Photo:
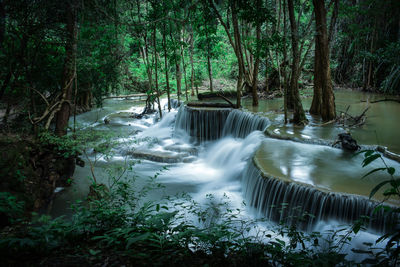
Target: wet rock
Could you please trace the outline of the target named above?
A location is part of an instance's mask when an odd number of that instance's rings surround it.
[[[343,149],[350,151],[357,151],[360,147],[355,139],[353,139],[350,133],[340,133],[342,134],[338,134],[339,140],[339,141],[341,144]]]
[[[186,153],[178,153],[166,151],[161,151],[141,150],[137,150],[133,151],[128,153],[128,154],[136,158],[144,159],[157,162],[168,163],[175,163],[182,162],[184,158],[190,156]]]
[[[141,119],[143,115],[132,112],[117,112],[119,113],[115,113],[111,114],[104,118],[104,122],[105,124],[109,124],[122,119]]]
[[[190,157],[183,158],[182,162],[185,163],[189,163],[194,162],[197,158],[193,156],[188,156]]]
[[[198,150],[194,147],[183,146],[177,145],[172,145],[164,147],[165,150],[172,151],[180,153],[186,153],[190,155],[198,155]]]

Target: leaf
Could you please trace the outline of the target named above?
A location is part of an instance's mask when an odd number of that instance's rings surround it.
[[[352,251],[353,252],[359,254],[372,254],[372,252],[367,250],[357,249],[353,249],[355,248],[351,249]]]
[[[139,241],[145,240],[146,239],[151,236],[151,233],[150,232],[146,232],[146,233],[136,236],[132,238],[129,238],[126,246],[126,249],[129,249],[130,246],[135,243]]]
[[[89,253],[93,256],[97,255],[100,251],[101,253],[101,250],[95,250],[89,249]]]
[[[387,167],[387,172],[391,175],[393,175],[395,172],[395,168],[391,167],[389,167],[388,169]]]
[[[370,194],[369,198],[372,198],[380,188],[381,188],[386,184],[391,182],[391,180],[388,180],[384,181],[379,184],[372,189]]]
[[[393,188],[398,188],[400,185],[400,179],[395,179],[390,182],[392,183],[390,183]]]
[[[378,158],[382,157],[381,156],[380,154],[374,154],[364,159],[362,167],[364,167],[368,165],[372,162]]]
[[[370,175],[375,172],[385,170],[388,168],[378,168],[371,170],[371,171],[364,175],[361,179],[365,178],[365,177]]]
[[[396,189],[394,188],[390,188],[386,190],[385,190],[383,194],[384,196],[397,195]]]

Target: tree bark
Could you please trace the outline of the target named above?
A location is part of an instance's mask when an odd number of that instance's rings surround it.
[[[283,14],[284,26],[283,31],[284,35],[283,54],[283,70],[282,68],[284,87],[284,117],[285,125],[288,121],[287,115],[288,105],[288,77],[286,69],[287,55],[287,47],[286,43],[287,33],[287,28],[286,9],[286,0],[282,0],[283,2]],[[280,64],[279,66],[278,64],[278,68],[281,68]]]
[[[299,67],[300,59],[298,43],[298,31],[296,22],[294,14],[294,9],[293,0],[288,0],[289,19],[290,21],[291,33],[292,51],[293,57],[291,77],[290,86],[290,91],[289,95],[291,95],[293,103],[294,112],[293,117],[293,122],[296,124],[303,124],[307,122],[305,115],[304,109],[303,109],[300,97],[298,88],[299,72]]]
[[[176,69],[176,77],[177,89],[178,101],[180,100],[181,92],[181,83],[182,75],[180,66],[180,62],[177,60],[175,65]]]
[[[260,59],[260,51],[261,43],[260,45],[261,33],[261,23],[260,18],[257,18],[256,33],[256,57],[254,65],[253,77],[252,86],[252,99],[253,97],[252,105],[254,106],[258,106],[258,101],[257,84],[257,80],[259,67]],[[257,8],[261,6],[261,1],[257,0],[256,4]]]
[[[76,70],[75,68],[76,64],[77,42],[77,5],[76,0],[66,3],[66,24],[67,36],[65,48],[66,54],[64,65],[64,69],[62,81],[62,90],[61,107],[57,114],[56,121],[55,134],[58,136],[63,136],[67,134],[67,129],[71,108],[69,101],[70,101],[72,97],[73,85],[73,81],[76,77]]]
[[[168,103],[168,111],[172,110],[171,109],[171,105],[170,90],[169,78],[168,67],[167,53],[166,40],[166,27],[165,22],[164,20],[163,27],[163,42],[164,58],[165,72],[166,84]]]
[[[207,22],[205,22],[205,30],[207,46],[207,63],[208,71],[210,86],[210,91],[213,92],[213,77],[211,61],[211,53],[210,42],[208,32]]]
[[[194,39],[193,30],[194,29],[190,28],[190,55],[191,73],[191,96],[193,96],[195,95],[194,88],[194,63],[193,59],[194,49],[194,42],[193,37]]]
[[[160,100],[160,94],[158,86],[158,57],[157,52],[156,33],[156,27],[154,23],[153,32],[153,42],[154,52],[154,56],[155,80],[156,98],[157,101],[160,119],[162,118],[162,110]]]
[[[236,54],[238,61],[238,65],[239,69],[237,85],[237,106],[240,107],[241,105],[241,91],[243,86],[244,70],[244,62],[242,49],[241,40],[238,21],[237,14],[238,10],[237,5],[237,0],[233,0],[232,3],[232,22],[234,30],[234,36],[235,46],[234,46]]]
[[[317,34],[315,40],[314,87],[314,96],[310,112],[311,113],[321,116],[324,121],[329,121],[336,118],[335,100],[332,85],[330,65],[329,36],[327,28],[326,17],[327,12],[323,1],[313,0],[313,3],[315,12],[316,30]]]

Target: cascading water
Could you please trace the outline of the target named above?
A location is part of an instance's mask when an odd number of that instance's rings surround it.
[[[295,223],[305,229],[311,231],[317,222],[335,220],[344,223],[351,223],[365,216],[370,216],[369,228],[380,232],[385,231],[387,226],[392,224],[396,221],[397,217],[385,215],[383,209],[374,213],[377,203],[372,201],[365,197],[354,195],[326,192],[307,185],[266,176],[251,162],[243,173],[242,182],[244,196],[250,206],[255,208],[258,214],[265,216],[268,220],[278,222],[283,221],[289,224]]]
[[[186,106],[182,106],[179,110],[178,114],[176,118],[175,130],[178,135],[182,131],[190,136],[193,142],[197,142],[202,143],[206,141],[216,140],[220,138],[222,134],[223,127],[231,109],[199,109],[191,108]]]
[[[350,194],[332,193],[327,190],[318,189],[311,185],[293,181],[289,179],[272,178],[272,176],[265,176],[259,168],[250,159],[247,164],[243,159],[239,159],[241,154],[248,158],[253,157],[246,150],[254,152],[261,143],[251,138],[252,132],[265,129],[269,124],[269,119],[238,110],[216,110],[196,109],[181,107],[177,116],[176,128],[183,129],[193,137],[200,141],[221,139],[208,149],[206,154],[202,156],[206,161],[207,168],[212,167],[223,170],[231,182],[242,175],[242,191],[247,204],[256,209],[258,214],[265,216],[268,220],[277,222],[284,221],[289,224],[295,223],[303,229],[311,231],[317,222],[335,220],[345,223],[350,223],[365,216],[370,216],[369,228],[378,231],[384,231],[389,224],[396,218],[385,216],[382,210],[375,214],[376,203],[365,197]],[[315,153],[315,151],[308,151],[306,147],[290,142],[280,141],[285,143],[290,148],[288,153],[295,153],[306,160],[308,156],[300,153]],[[322,146],[309,145],[314,148],[322,150],[323,153],[335,156],[338,150],[326,149]],[[309,166],[300,166],[294,161],[290,163],[295,174],[303,167],[302,176]],[[262,136],[256,140],[262,140]],[[274,151],[280,148],[274,147]],[[297,151],[299,148],[302,152]]]
[[[268,118],[233,109],[210,109],[192,108],[180,105],[179,111],[175,110],[180,104],[176,101],[171,101],[172,109],[169,113],[163,100],[164,107],[163,120],[157,121],[157,114],[149,114],[140,119],[134,119],[129,113],[140,114],[143,108],[139,106],[132,107],[132,103],[126,100],[108,100],[104,108],[76,116],[78,122],[84,126],[106,131],[121,131],[121,145],[115,150],[116,155],[110,159],[99,161],[95,167],[96,177],[102,183],[107,183],[108,172],[104,169],[110,164],[124,164],[132,158],[143,160],[134,167],[139,188],[160,169],[157,181],[165,186],[163,192],[157,191],[149,193],[148,200],[157,201],[164,195],[172,196],[184,192],[191,195],[193,199],[200,203],[206,203],[205,195],[212,194],[217,202],[221,195],[227,195],[232,207],[241,209],[244,215],[254,216],[252,210],[242,210],[243,200],[261,216],[276,222],[284,219],[288,223],[295,223],[304,229],[320,231],[322,225],[327,229],[332,230],[332,220],[351,223],[362,215],[371,215],[375,204],[364,197],[347,194],[329,192],[329,188],[318,189],[313,186],[322,176],[334,182],[343,180],[336,166],[341,166],[339,171],[360,164],[330,147],[317,148],[326,153],[315,156],[313,149],[318,145],[311,145],[307,148],[289,141],[274,141],[275,145],[262,133],[270,123]],[[69,202],[78,199],[85,199],[90,181],[83,178],[92,175],[87,164],[85,168],[78,168],[75,175],[79,177],[69,190],[58,197],[53,207],[61,216],[69,207]],[[254,164],[254,155],[260,150],[260,143],[267,146],[275,165],[269,165],[273,170],[263,167],[267,172],[271,171],[273,175],[269,176]],[[374,214],[369,228],[381,231],[385,230],[385,222],[393,219]],[[328,157],[330,167],[324,166],[321,172],[309,166]],[[315,215],[315,217],[306,217],[305,223],[294,219],[305,212]],[[104,118],[111,114],[115,115],[108,124],[104,124]],[[307,184],[304,180],[307,175],[314,178]],[[293,180],[277,178],[285,174]],[[363,184],[365,180],[353,182],[358,185]],[[285,209],[281,214],[279,208],[284,204]],[[336,192],[347,192],[342,187]],[[125,176],[126,181],[130,181],[131,177]],[[360,244],[367,239],[361,238]],[[359,174],[359,170],[352,172]]]
[[[250,113],[238,110],[234,110],[230,112],[223,129],[222,136],[228,136],[230,135],[234,137],[244,138],[252,132],[257,130],[261,131],[265,130],[268,125],[269,127],[269,121],[267,118],[255,115]]]
[[[269,119],[238,110],[226,109],[207,109],[191,108],[186,106],[182,106],[179,111],[176,119],[175,130],[176,132],[183,131],[192,137],[192,141],[196,141],[202,143],[205,141],[210,141],[219,139],[223,137],[230,136],[238,138],[244,138],[254,131],[263,131],[269,124]]]

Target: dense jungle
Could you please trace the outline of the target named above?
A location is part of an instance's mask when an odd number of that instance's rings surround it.
[[[400,2],[396,0],[108,0],[0,0],[0,249],[1,265],[8,266],[392,266],[400,266],[400,135]]]

